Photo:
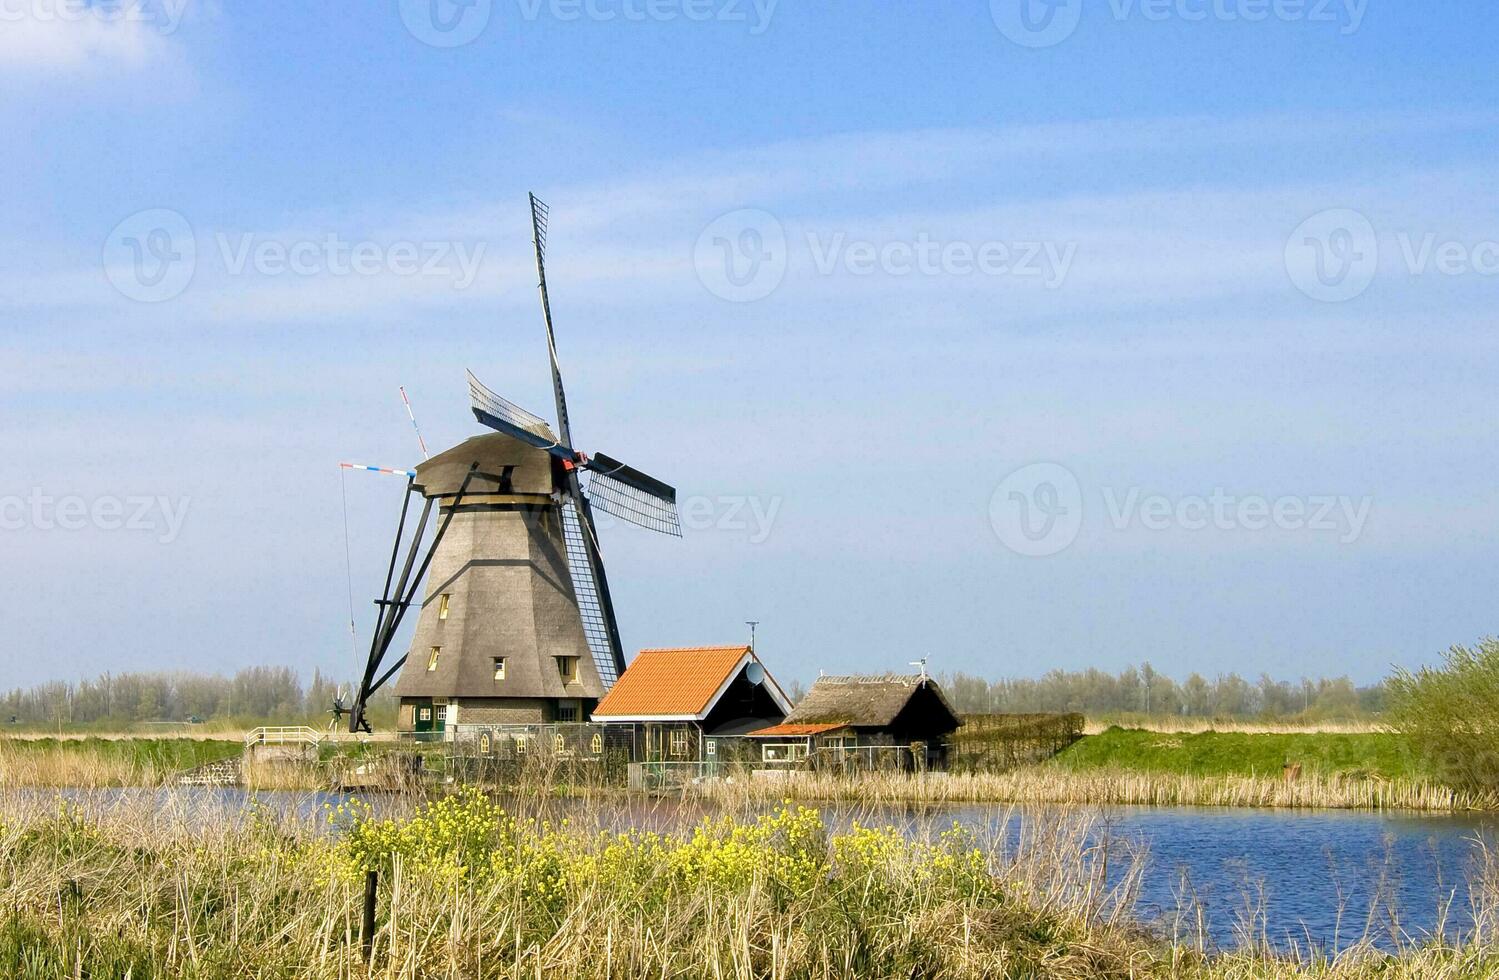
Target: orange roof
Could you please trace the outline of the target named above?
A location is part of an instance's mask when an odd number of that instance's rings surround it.
[[[836,722],[832,723],[800,724],[780,724],[747,733],[751,737],[801,737],[817,735],[825,732],[847,727],[847,723]]]
[[[706,712],[715,694],[730,680],[736,666],[751,651],[747,646],[642,650],[593,712],[594,717],[698,716]]]

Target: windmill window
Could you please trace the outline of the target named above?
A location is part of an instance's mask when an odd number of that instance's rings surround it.
[[[595,755],[601,754],[603,750],[603,740],[601,734],[596,733],[591,736],[590,745],[591,753]]]
[[[560,676],[564,683],[572,683],[578,681],[578,658],[574,656],[559,656],[555,658]]]
[[[497,657],[493,659],[493,676],[495,680],[504,680],[506,675],[506,662],[504,657]]]
[[[688,731],[681,729],[677,729],[670,732],[669,749],[671,757],[686,757],[688,753]]]
[[[437,646],[430,647],[427,669],[428,672],[436,671],[441,653],[441,647]]]
[[[572,723],[577,722],[578,708],[576,704],[559,704],[557,710],[557,721],[560,723]]]
[[[450,609],[451,594],[442,594],[440,598],[439,605],[438,616],[439,620],[447,620],[449,615]]]

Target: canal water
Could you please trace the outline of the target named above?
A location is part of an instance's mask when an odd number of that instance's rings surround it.
[[[1499,819],[1492,815],[1426,815],[1352,811],[1110,806],[1083,810],[1095,820],[1091,835],[1115,855],[1109,876],[1117,880],[1132,854],[1143,848],[1146,856],[1135,913],[1147,923],[1190,942],[1200,921],[1210,942],[1223,949],[1238,946],[1246,937],[1285,949],[1337,951],[1366,938],[1384,948],[1433,934],[1440,924],[1450,938],[1472,928],[1471,900],[1477,893],[1485,846],[1499,842]],[[996,805],[859,811],[857,818],[868,826],[888,824],[918,832],[955,823],[1018,840],[1025,821],[1047,819],[1047,812]],[[188,805],[205,813],[242,810],[251,803],[310,818],[350,798],[342,795],[187,788],[169,790],[174,806]],[[636,800],[592,804],[589,816],[610,829],[669,829],[692,824],[713,810],[694,803]],[[852,820],[850,813],[828,806],[831,822]],[[406,804],[375,798],[376,808],[408,808]],[[118,795],[151,796],[151,791],[123,790]]]

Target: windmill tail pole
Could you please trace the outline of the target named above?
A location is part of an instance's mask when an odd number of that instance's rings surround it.
[[[418,475],[414,470],[381,467],[354,463],[342,462],[338,465],[343,469],[366,471],[389,475],[395,475],[413,479]]]
[[[400,393],[407,412],[417,436],[420,448],[423,455],[424,459],[429,459],[430,455],[415,418],[413,409],[404,386],[400,386]]]

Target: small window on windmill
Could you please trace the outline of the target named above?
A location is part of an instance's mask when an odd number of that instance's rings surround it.
[[[490,733],[486,732],[481,734],[479,741],[479,750],[481,754],[486,755],[490,754],[491,750],[491,738]]]
[[[553,735],[553,749],[554,753],[562,753],[565,748],[565,738],[560,732]]]
[[[437,646],[432,646],[429,651],[429,656],[426,668],[428,672],[436,671],[441,653],[441,647]]]
[[[438,614],[438,619],[444,621],[448,619],[450,610],[451,594],[442,594],[440,598]]]
[[[504,657],[497,657],[493,659],[493,674],[494,680],[504,680],[506,675],[506,662]]]
[[[515,750],[518,755],[522,755],[526,752],[528,737],[522,733],[515,736]]]
[[[594,733],[591,738],[590,743],[590,750],[593,755],[598,755],[602,754],[603,748],[603,741],[601,733]]]
[[[574,656],[559,656],[555,658],[560,676],[564,683],[575,683],[578,679],[578,658]]]

